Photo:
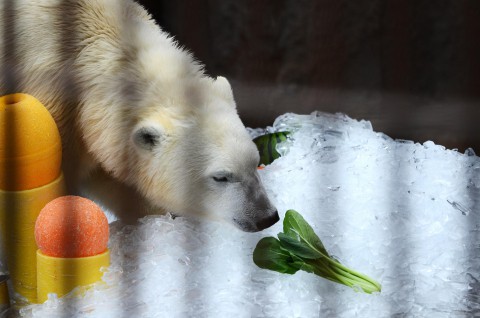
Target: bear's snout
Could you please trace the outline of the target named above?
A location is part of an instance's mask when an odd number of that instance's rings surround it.
[[[277,211],[276,210],[273,214],[263,219],[262,219],[256,223],[256,226],[258,230],[259,231],[263,230],[275,224],[280,219]]]
[[[261,219],[258,221],[248,220],[244,218],[233,218],[233,221],[236,226],[243,231],[248,232],[256,232],[261,231],[273,225],[278,221],[279,221],[279,216],[277,210],[276,210],[271,214],[270,214],[266,217]]]

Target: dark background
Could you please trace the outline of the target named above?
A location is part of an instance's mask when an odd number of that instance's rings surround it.
[[[396,138],[409,139],[419,142],[431,140],[451,148],[464,149],[471,146],[480,153],[480,109],[478,103],[480,99],[480,1],[452,0],[425,0],[395,1],[373,0],[332,0],[328,1],[282,0],[246,1],[222,0],[173,1],[169,0],[139,0],[155,18],[161,26],[204,63],[208,74],[226,76],[231,82],[241,118],[249,127],[264,127],[271,124],[277,116],[286,112],[307,113],[317,110],[328,112],[343,112],[353,118],[370,120],[375,129]]]

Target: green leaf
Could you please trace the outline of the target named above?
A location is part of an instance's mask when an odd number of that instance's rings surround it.
[[[381,291],[381,285],[377,282],[369,277],[346,267],[329,255],[320,239],[316,234],[312,228],[299,213],[294,210],[288,210],[285,216],[283,225],[284,233],[279,233],[279,237],[282,247],[289,250],[290,254],[295,254],[299,257],[303,258],[304,264],[300,269],[317,274],[317,275],[335,282],[352,287],[356,286],[368,293]]]
[[[281,246],[288,251],[296,256],[308,259],[317,259],[322,257],[323,255],[319,252],[303,241],[295,239],[289,236],[284,233],[278,233],[278,237],[280,241]]]
[[[306,272],[313,273],[315,272],[315,267],[309,264],[308,264],[302,260],[300,261],[296,261],[291,264],[293,267],[297,267],[300,270],[302,270]]]
[[[282,273],[293,274],[301,268],[297,264],[293,265],[295,261],[292,257],[290,253],[282,248],[279,241],[273,237],[265,237],[259,241],[253,253],[253,261],[258,267],[275,271]]]
[[[299,242],[302,242],[310,247],[311,249],[316,251],[320,254],[324,254],[325,257],[330,257],[323,244],[312,228],[304,219],[299,213],[294,210],[288,210],[285,215],[283,226],[284,233],[288,236],[294,239]]]

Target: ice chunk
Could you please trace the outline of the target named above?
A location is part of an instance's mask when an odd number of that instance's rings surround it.
[[[252,261],[252,252],[259,239],[265,236],[275,236],[281,230],[281,222],[260,233],[244,233],[227,224],[210,221],[161,216],[144,218],[136,227],[112,223],[110,245],[113,265],[104,273],[103,284],[97,284],[81,297],[50,298],[44,305],[34,305],[21,310],[21,316],[51,317],[271,317],[472,317],[480,313],[480,160],[471,150],[463,154],[445,148],[431,141],[421,144],[402,140],[396,141],[381,133],[374,132],[369,122],[354,120],[345,115],[315,112],[309,115],[284,114],[270,128],[249,130],[253,138],[260,134],[286,130],[293,132],[288,142],[288,151],[259,173],[282,218],[287,209],[297,209],[313,227],[328,250],[345,264],[379,281],[383,288],[381,294],[367,295],[303,272],[292,275],[284,275],[257,268]]]

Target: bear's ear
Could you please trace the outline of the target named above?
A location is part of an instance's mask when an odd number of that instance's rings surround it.
[[[234,100],[232,89],[230,84],[226,78],[221,76],[218,76],[215,81],[214,85],[220,96],[227,100],[229,102],[234,104],[232,105],[235,105]]]
[[[160,145],[163,138],[163,133],[157,127],[151,126],[141,126],[134,131],[133,136],[133,141],[135,145],[142,149],[146,150],[151,151]]]

